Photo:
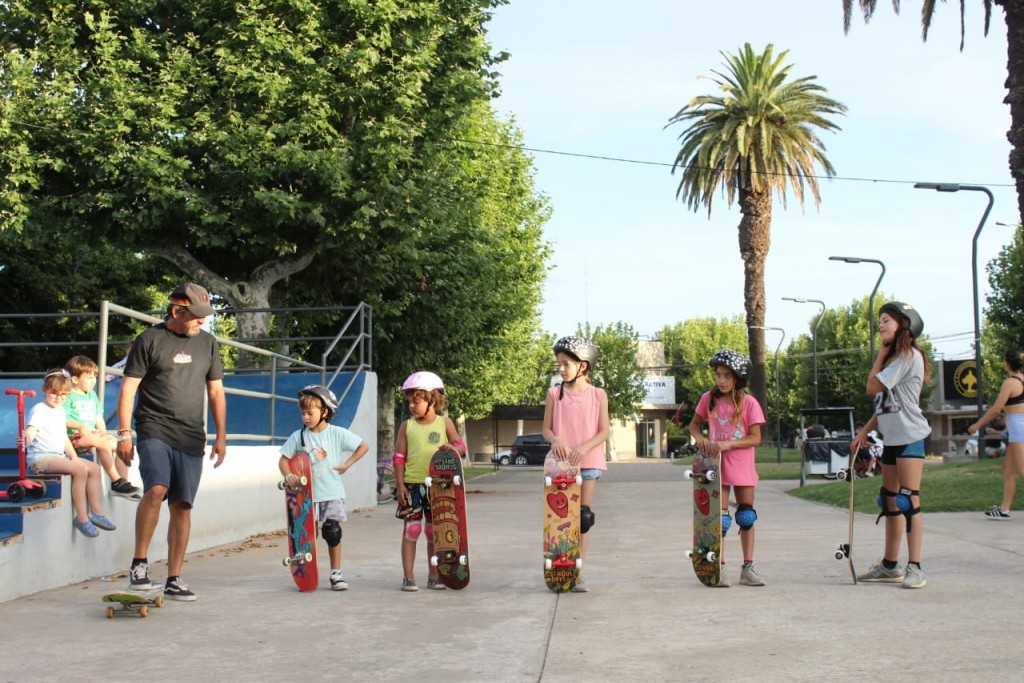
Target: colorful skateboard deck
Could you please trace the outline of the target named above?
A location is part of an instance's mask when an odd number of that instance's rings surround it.
[[[285,491],[289,555],[283,561],[284,565],[290,567],[293,580],[300,591],[306,592],[315,591],[318,586],[317,553],[316,548],[316,525],[313,504],[313,493],[310,456],[305,451],[298,451],[289,460],[289,470],[300,478],[294,486],[287,486],[283,480],[278,486]]]
[[[103,596],[102,601],[107,604],[105,615],[109,620],[119,613],[125,614],[136,613],[142,618],[148,617],[149,606],[162,607],[163,603],[163,596],[158,593],[164,588],[161,584],[146,591],[124,591]]]
[[[852,558],[855,507],[855,484],[857,477],[852,467],[845,471],[846,475],[845,477],[849,482],[848,525],[848,535],[846,543],[840,543],[835,552],[835,558],[838,560],[847,559],[852,578],[855,585],[857,584],[857,577]],[[856,452],[851,452],[850,463],[854,462],[857,454]]]
[[[557,593],[570,591],[579,581],[582,565],[580,515],[581,481],[578,467],[549,454],[544,463],[543,540],[544,572],[545,583],[550,590]]]
[[[693,546],[686,554],[691,559],[694,571],[698,579],[706,586],[717,587],[721,581],[722,531],[722,509],[720,471],[720,453],[712,456],[697,452],[692,470],[686,470],[686,477],[693,480]]]
[[[464,482],[460,456],[457,451],[449,448],[438,450],[431,458],[425,483],[428,489],[432,519],[432,531],[433,554],[429,561],[437,568],[439,579],[444,585],[454,589],[466,588],[470,580],[466,503]]]

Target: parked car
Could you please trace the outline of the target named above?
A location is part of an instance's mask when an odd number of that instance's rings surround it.
[[[549,442],[540,433],[517,436],[510,451],[509,457],[512,464],[519,466],[543,464],[545,458],[551,447]]]
[[[502,449],[493,454],[491,458],[492,463],[503,465],[508,465],[511,461],[511,449]]]

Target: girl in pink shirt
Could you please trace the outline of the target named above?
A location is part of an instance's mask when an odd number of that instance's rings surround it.
[[[761,427],[765,420],[760,404],[745,388],[752,363],[744,354],[731,350],[720,350],[711,357],[710,364],[715,372],[716,388],[702,395],[688,429],[703,454],[721,453],[722,511],[723,536],[731,523],[728,507],[730,491],[734,490],[737,504],[736,521],[740,528],[739,534],[744,559],[740,579],[741,585],[762,586],[766,583],[753,567],[756,512],[753,506],[758,475],[755,466],[755,447],[761,443]],[[730,585],[724,573],[719,586],[726,587]],[[701,434],[701,425],[708,424],[708,437]]]
[[[609,419],[607,395],[604,390],[596,387],[590,382],[589,373],[597,359],[598,349],[590,340],[575,335],[558,339],[553,348],[562,382],[549,390],[546,397],[542,435],[551,443],[551,457],[578,465],[583,481],[581,491],[581,559],[585,559],[588,543],[588,531],[594,522],[593,503],[597,481],[606,469],[604,445],[609,433]],[[579,582],[572,588],[572,592],[589,592],[585,583],[581,577]]]

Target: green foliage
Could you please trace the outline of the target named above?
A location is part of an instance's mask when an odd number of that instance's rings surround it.
[[[996,258],[986,265],[991,292],[987,299],[985,317],[992,336],[992,343],[996,348],[991,350],[1000,358],[1007,348],[1024,346],[1024,227],[1018,224],[1011,242],[1002,248]],[[998,373],[1002,374],[1002,360],[997,363]],[[983,343],[983,350],[987,349]]]
[[[578,335],[591,339],[598,346],[599,356],[592,377],[595,384],[605,389],[608,395],[609,413],[611,419],[625,419],[633,417],[641,404],[645,394],[643,383],[644,374],[637,357],[638,335],[630,325],[622,322],[591,328],[589,323],[577,330]]]
[[[747,334],[743,316],[738,315],[731,318],[695,318],[670,326],[666,325],[656,336],[664,345],[667,364],[671,366],[670,373],[675,377],[678,401],[686,406],[681,417],[684,426],[690,419],[701,395],[715,386],[714,373],[708,364],[711,357],[718,350],[730,348],[747,354]]]

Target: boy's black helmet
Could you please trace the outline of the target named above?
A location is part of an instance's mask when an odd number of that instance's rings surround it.
[[[561,338],[556,341],[553,347],[554,354],[561,352],[567,353],[580,361],[587,361],[591,369],[595,366],[598,356],[598,348],[591,340],[578,336],[567,336]]]
[[[883,313],[887,313],[898,318],[907,319],[909,326],[909,331],[913,339],[918,339],[923,330],[924,324],[922,318],[910,304],[898,301],[892,301],[884,304],[879,311],[879,316]]]

